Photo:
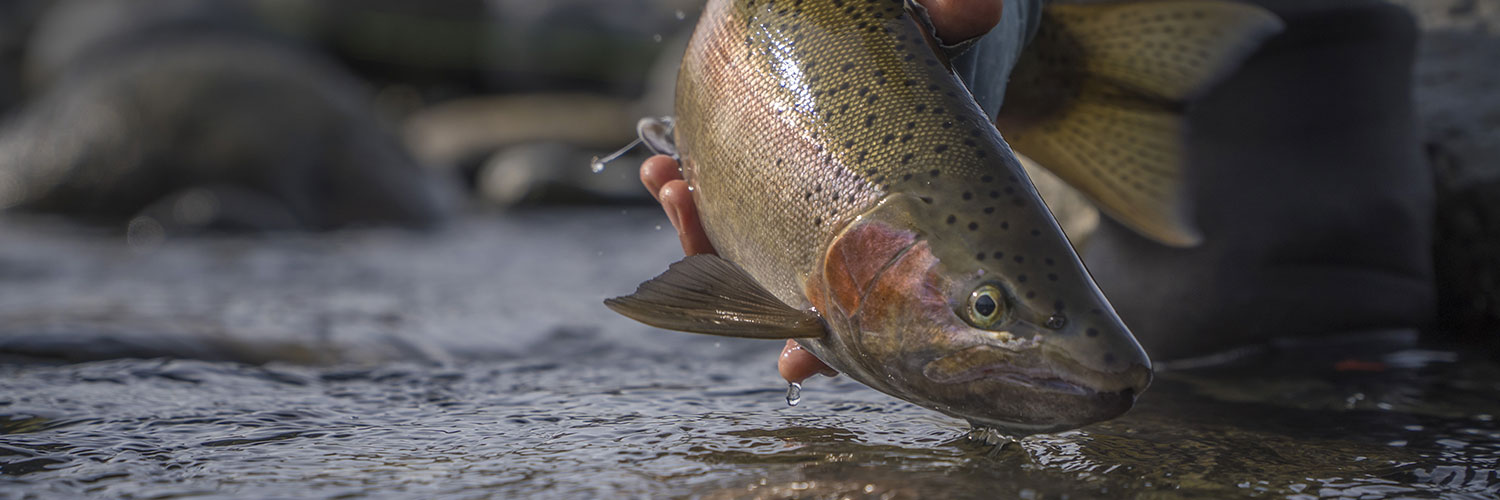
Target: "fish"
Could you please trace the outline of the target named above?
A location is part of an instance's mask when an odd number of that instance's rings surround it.
[[[1259,8],[1219,1],[1161,1],[1114,5],[1051,5],[1042,10],[1034,45],[1015,58],[1006,99],[1035,98],[994,121],[950,66],[959,49],[936,39],[923,9],[909,0],[709,0],[699,19],[679,69],[673,117],[641,123],[642,139],[655,150],[676,156],[716,254],[688,255],[629,295],[605,300],[607,308],[658,328],[734,337],[794,340],[823,362],[869,387],[929,409],[1014,436],[1061,431],[1117,417],[1130,409],[1154,377],[1149,357],[1100,291],[994,122],[1031,141],[1039,162],[1131,226],[1166,243],[1191,244],[1196,238],[1171,187],[1176,124],[1139,118],[1154,112],[1173,119],[1182,99],[1222,76],[1279,23]],[[1177,47],[1165,31],[1198,30],[1201,46]],[[1074,134],[1083,134],[1086,148],[1072,143]]]

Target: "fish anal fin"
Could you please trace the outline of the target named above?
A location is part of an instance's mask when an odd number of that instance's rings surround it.
[[[801,338],[819,338],[826,334],[824,323],[816,314],[791,307],[778,299],[733,262],[714,255],[702,254],[687,257],[671,265],[666,272],[641,284],[634,294],[605,300],[605,305],[616,312],[651,326],[667,329],[722,336],[768,339]]]

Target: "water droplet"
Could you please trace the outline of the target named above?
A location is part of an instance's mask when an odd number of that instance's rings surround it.
[[[801,387],[800,383],[794,382],[790,382],[787,389],[786,400],[789,406],[797,406],[801,400]]]
[[[637,138],[622,148],[603,157],[596,156],[592,158],[590,165],[591,172],[598,174],[603,171],[606,164],[626,154],[640,144],[641,140]]]
[[[684,20],[686,16],[686,14],[683,10],[679,9],[675,12],[676,19],[680,20]]]

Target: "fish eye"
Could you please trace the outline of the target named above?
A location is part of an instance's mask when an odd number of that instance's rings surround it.
[[[987,284],[979,287],[970,294],[966,316],[971,324],[980,328],[988,328],[997,324],[1004,315],[1004,296],[1000,289],[994,285]]]

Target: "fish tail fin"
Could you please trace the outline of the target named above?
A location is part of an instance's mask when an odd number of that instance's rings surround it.
[[[1194,246],[1203,238],[1191,221],[1182,181],[1184,151],[1182,116],[1186,103],[1231,73],[1263,41],[1283,28],[1279,18],[1255,6],[1216,0],[1161,0],[1118,4],[1055,5],[1044,9],[1040,30],[1014,67],[1003,108],[995,123],[1014,150],[1027,155],[1087,195],[1113,218],[1157,241],[1174,246]]]

